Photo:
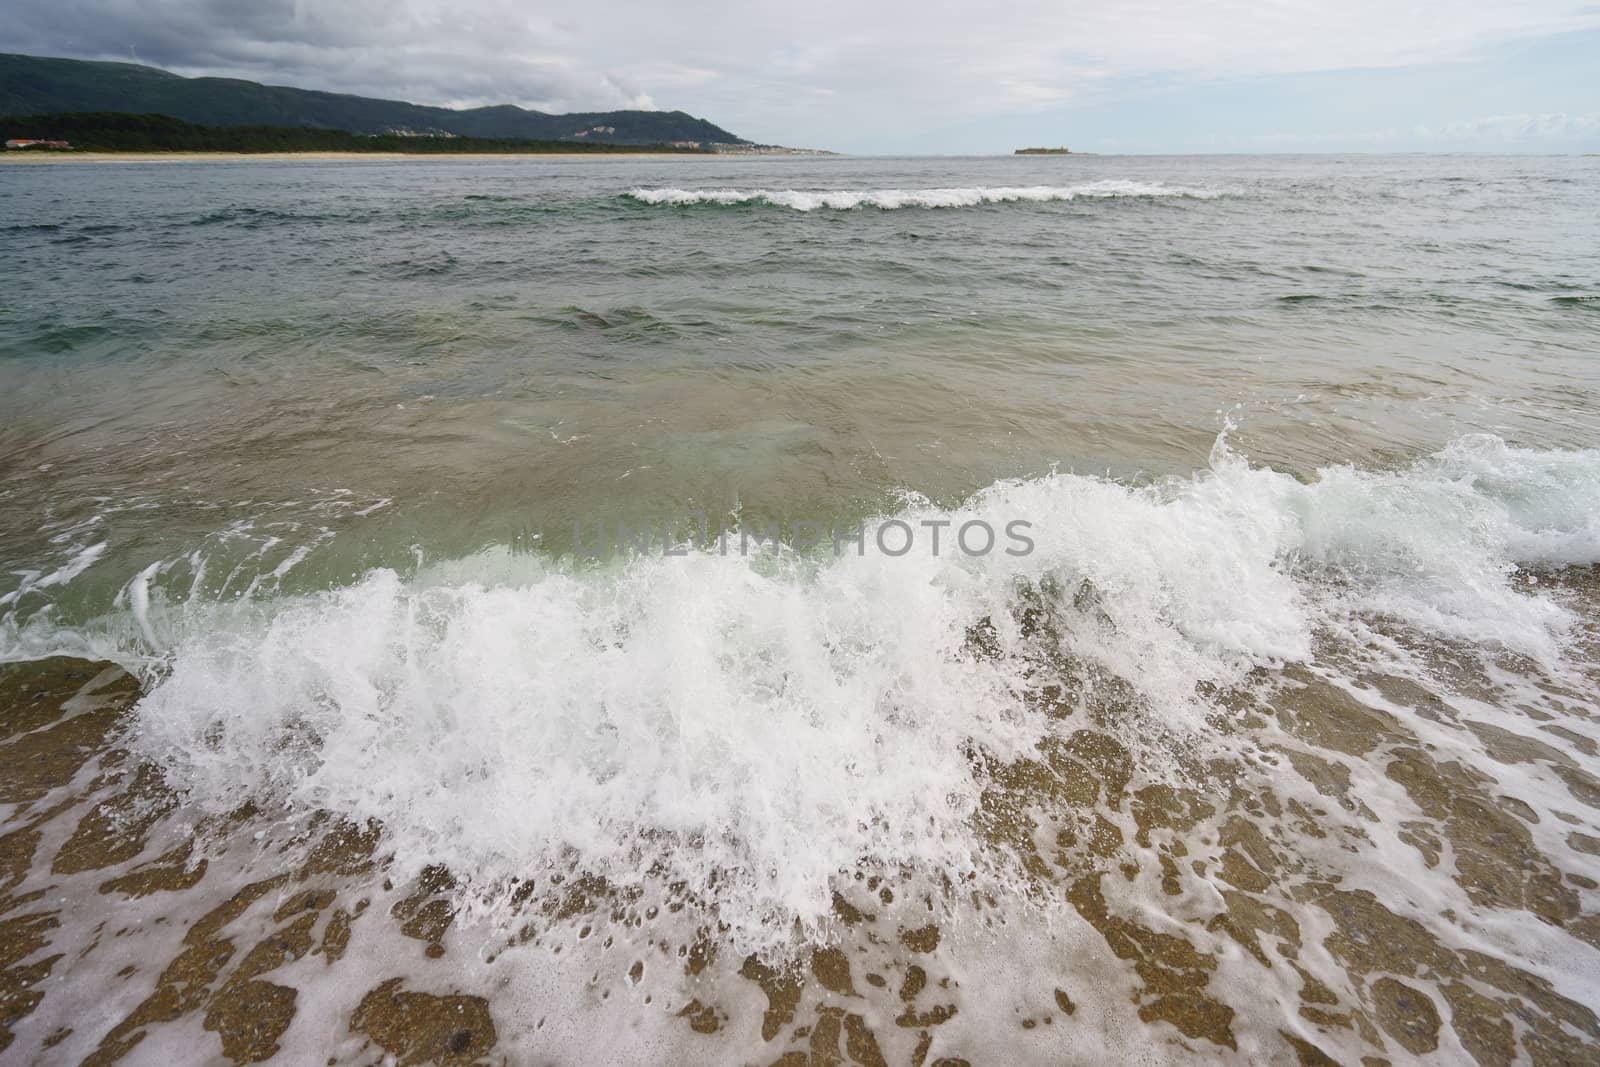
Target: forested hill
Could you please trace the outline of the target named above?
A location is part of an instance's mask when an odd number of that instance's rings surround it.
[[[620,111],[555,115],[508,105],[459,110],[220,78],[186,78],[161,69],[134,64],[0,54],[0,114],[17,115],[70,112],[119,112],[166,115],[207,126],[317,127],[359,134],[452,134],[457,136],[631,144],[685,142],[740,144],[748,142],[710,122],[679,111]]]
[[[65,142],[74,150],[118,152],[217,152],[240,153],[283,152],[400,152],[414,154],[559,153],[624,153],[640,150],[697,153],[711,149],[678,148],[664,145],[520,138],[421,137],[390,134],[360,135],[340,130],[305,127],[257,126],[210,127],[164,116],[121,113],[52,113],[26,116],[0,116],[0,137]],[[43,145],[25,151],[57,151]]]

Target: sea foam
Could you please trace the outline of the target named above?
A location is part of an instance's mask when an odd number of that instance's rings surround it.
[[[635,188],[624,195],[643,204],[671,206],[761,204],[808,212],[820,209],[847,210],[869,207],[887,210],[906,208],[954,208],[1005,203],[1038,203],[1087,199],[1132,198],[1173,198],[1214,199],[1224,194],[1214,190],[1128,180],[1103,180],[1067,186],[969,187],[913,189],[843,190],[747,190],[729,189]]]
[[[847,554],[838,560],[748,559],[702,551],[584,571],[495,548],[406,577],[385,569],[319,595],[212,605],[147,603],[141,621],[164,662],[136,711],[129,744],[162,767],[198,812],[226,812],[248,798],[382,823],[400,875],[440,862],[478,892],[574,864],[618,887],[676,883],[707,901],[740,949],[763,949],[827,923],[832,879],[863,866],[922,870],[994,884],[1009,876],[986,859],[972,822],[987,783],[978,753],[1006,760],[1028,753],[1051,726],[1021,695],[1041,683],[1037,641],[1018,606],[1045,605],[1052,661],[1085,663],[1129,689],[1128,734],[1203,738],[1216,708],[1199,694],[1243,681],[1251,670],[1311,658],[1314,638],[1350,617],[1380,617],[1435,638],[1480,642],[1558,665],[1572,617],[1556,600],[1513,580],[1517,564],[1600,560],[1600,452],[1540,452],[1473,437],[1398,472],[1329,468],[1309,483],[1248,463],[1219,442],[1207,471],[1141,488],[1072,473],[996,484],[953,512],[914,506],[899,516],[908,522],[1029,519],[1038,548],[1027,556]]]

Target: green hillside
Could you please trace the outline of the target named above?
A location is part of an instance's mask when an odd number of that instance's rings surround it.
[[[309,127],[257,126],[211,127],[164,116],[120,113],[53,113],[25,116],[0,116],[0,137],[67,141],[75,151],[239,152],[401,152],[418,154],[527,153],[623,153],[642,149],[692,153],[710,150],[673,148],[663,145],[515,138],[419,137],[388,134],[360,135],[341,130]],[[52,152],[57,150],[40,147],[22,151]]]
[[[448,133],[463,137],[528,139],[631,144],[694,141],[704,143],[745,143],[741,138],[709,122],[681,112],[622,111],[553,115],[508,105],[458,110],[219,78],[186,78],[160,69],[133,64],[0,54],[0,114],[115,112],[165,115],[208,126],[318,127],[359,134],[408,133]]]

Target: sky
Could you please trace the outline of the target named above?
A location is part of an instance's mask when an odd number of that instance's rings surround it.
[[[509,103],[546,110],[684,109],[758,142],[860,153],[987,153],[1040,144],[1097,152],[1600,151],[1600,0],[803,0],[681,0],[672,4],[591,0],[65,0],[9,0],[4,51],[142,62],[190,75],[210,74],[449,106]]]

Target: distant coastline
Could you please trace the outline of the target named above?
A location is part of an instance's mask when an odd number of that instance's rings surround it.
[[[432,157],[535,155],[609,156],[652,155],[719,156],[821,155],[832,153],[750,143],[650,142],[626,143],[504,137],[466,137],[403,133],[361,134],[326,128],[264,125],[206,126],[158,114],[104,113],[50,113],[0,117],[0,136],[7,138],[3,158],[80,158],[87,153],[102,155],[146,154],[173,155],[302,155]]]
[[[1068,155],[1073,154],[1069,148],[1062,146],[1060,147],[1032,147],[1015,149],[1014,155]]]
[[[78,163],[110,164],[115,163],[174,163],[300,161],[441,161],[533,159],[555,161],[618,159],[704,159],[713,154],[641,150],[596,153],[592,152],[555,151],[422,153],[391,151],[280,151],[254,152],[192,151],[163,150],[151,151],[15,151],[0,153],[0,164],[51,165]],[[754,157],[754,152],[716,156],[720,159]]]
[[[224,78],[186,78],[165,70],[131,63],[91,61],[0,53],[0,115],[111,113],[160,115],[213,128],[261,127],[336,130],[363,136],[391,134],[421,139],[478,138],[568,142],[575,150],[591,145],[748,144],[747,139],[706,120],[678,111],[632,110],[554,114],[504,104],[460,110]],[[283,150],[339,146],[269,146]]]
[[[449,155],[478,154],[541,154],[562,153],[598,155],[638,153],[706,155],[718,153],[718,145],[650,142],[623,144],[527,138],[430,136],[395,133],[367,135],[326,128],[264,125],[208,126],[157,114],[102,112],[94,113],[48,113],[0,117],[0,130],[6,139],[5,157],[71,155],[75,153],[313,153]]]

